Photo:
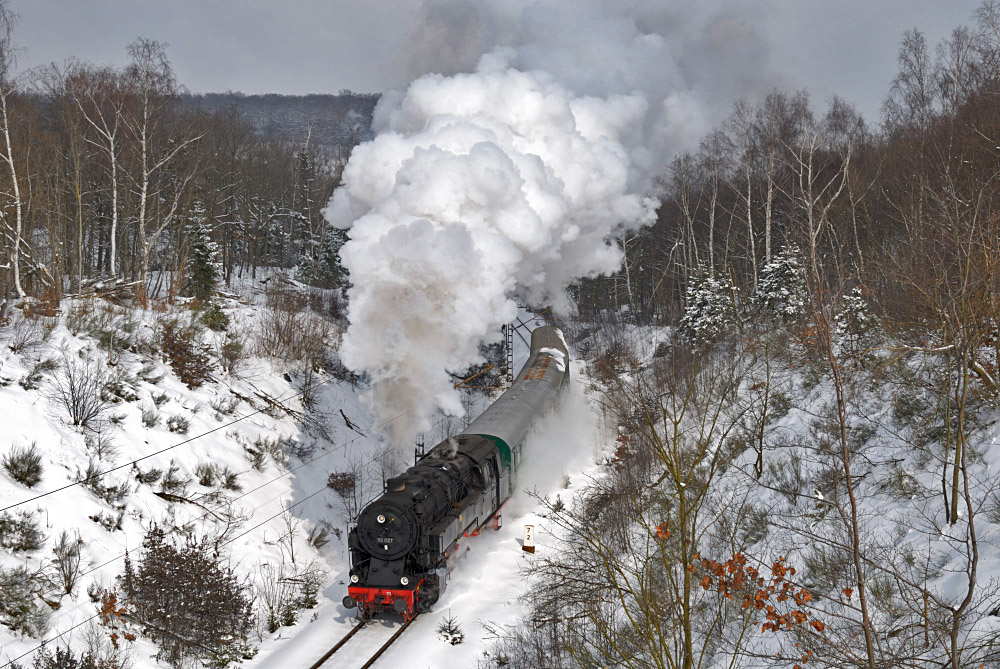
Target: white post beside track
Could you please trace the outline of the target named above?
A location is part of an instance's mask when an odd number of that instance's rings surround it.
[[[534,525],[525,525],[524,536],[522,547],[523,552],[532,553],[535,553],[534,534]]]

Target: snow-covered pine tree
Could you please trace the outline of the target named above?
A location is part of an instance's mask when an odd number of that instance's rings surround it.
[[[317,258],[307,253],[301,258],[295,276],[304,283],[321,288],[335,288],[344,284],[346,276],[339,254],[340,249],[346,240],[346,233],[342,230],[328,225],[324,232]]]
[[[864,297],[861,287],[856,287],[848,294],[843,296],[843,306],[834,318],[837,334],[859,336],[873,329],[878,324],[878,320],[871,313],[867,302]]]
[[[201,201],[196,201],[189,219],[188,232],[191,238],[191,249],[186,265],[187,281],[185,293],[196,298],[202,304],[207,304],[215,293],[221,274],[221,266],[218,260],[218,246],[212,239],[212,230],[204,205]]]
[[[679,325],[679,331],[682,337],[695,345],[701,345],[712,342],[720,337],[733,314],[732,287],[728,281],[723,281],[709,275],[708,270],[702,267],[699,272],[690,279],[685,294],[685,309]]]
[[[806,307],[806,287],[803,267],[799,259],[800,251],[796,245],[790,244],[768,262],[761,271],[755,301],[770,313],[778,317],[785,323],[793,322],[804,316]]]

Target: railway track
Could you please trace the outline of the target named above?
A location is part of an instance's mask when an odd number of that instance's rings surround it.
[[[315,663],[309,669],[318,669],[336,653],[346,646],[362,629],[370,626],[374,622],[369,620],[360,623],[352,629],[343,637]],[[370,669],[378,659],[402,634],[416,618],[417,616],[413,618],[406,622],[392,634],[392,636],[375,651],[359,669]],[[362,635],[363,639],[367,640],[367,635]],[[351,644],[353,649],[355,644]]]

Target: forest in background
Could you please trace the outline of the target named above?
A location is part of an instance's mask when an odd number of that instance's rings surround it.
[[[63,295],[83,293],[99,281],[103,287],[127,285],[139,295],[177,295],[185,286],[184,268],[194,239],[209,237],[216,243],[226,283],[234,272],[254,272],[261,267],[297,268],[299,278],[315,286],[332,287],[343,281],[336,255],[344,234],[327,226],[321,212],[335,187],[346,158],[345,142],[357,142],[366,134],[376,96],[350,93],[301,99],[230,95],[183,96],[162,43],[139,38],[128,47],[130,63],[121,70],[75,62],[17,73],[14,60],[13,18],[5,5],[0,16],[0,163],[3,167],[0,179],[0,245],[5,262],[0,273],[0,319],[14,298],[49,312]],[[325,107],[338,107],[341,116],[313,124],[310,115]],[[331,122],[342,132],[334,138]]]

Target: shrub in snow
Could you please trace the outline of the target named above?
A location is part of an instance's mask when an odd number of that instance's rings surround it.
[[[35,638],[43,636],[47,630],[51,610],[35,594],[42,587],[37,574],[33,574],[24,565],[8,569],[0,568],[0,622],[17,634]]]
[[[78,656],[68,647],[57,647],[53,653],[43,646],[35,656],[32,665],[32,669],[119,669],[122,665],[97,657],[90,651],[83,652]],[[12,664],[9,669],[23,669],[20,665]]]
[[[50,330],[46,331],[39,319],[16,314],[6,332],[7,346],[14,353],[26,352],[33,348],[40,346],[47,337]]]
[[[122,530],[122,524],[124,516],[124,509],[120,509],[116,514],[109,514],[102,511],[88,517],[93,521],[99,524],[108,532],[113,532]]]
[[[64,594],[72,595],[79,577],[83,554],[84,543],[77,530],[74,535],[70,535],[68,531],[62,530],[52,550],[55,557],[53,562],[59,583],[63,590]]]
[[[183,326],[177,319],[165,319],[160,322],[160,336],[163,351],[171,367],[180,380],[190,388],[197,388],[210,378],[211,369],[209,348],[200,341],[201,330],[194,325]]]
[[[155,468],[152,468],[146,471],[137,471],[136,476],[137,480],[142,484],[151,485],[160,480],[163,475],[163,470]]]
[[[843,306],[834,318],[836,330],[840,335],[863,335],[877,326],[878,321],[870,312],[867,301],[864,299],[861,287],[855,287],[851,292],[843,297]]]
[[[178,465],[171,459],[168,469],[160,482],[161,492],[179,496],[186,496],[187,488],[190,483],[190,479],[180,476],[180,470]]]
[[[0,547],[13,552],[30,552],[40,549],[44,543],[45,536],[32,512],[26,511],[19,511],[15,516],[6,512],[0,513]]]
[[[464,632],[460,624],[455,617],[451,615],[449,610],[449,615],[440,622],[437,629],[438,635],[445,641],[453,645],[461,644],[465,638]]]
[[[229,316],[224,312],[220,303],[217,299],[214,299],[202,308],[200,316],[200,320],[205,326],[214,331],[224,331],[228,328],[230,321]]]
[[[92,455],[96,457],[100,460],[113,460],[117,457],[119,450],[111,437],[110,430],[102,428],[107,426],[98,425],[95,429],[87,432],[84,436],[86,450]],[[121,420],[116,420],[117,416],[111,416],[111,422],[117,424]]]
[[[26,390],[35,390],[40,388],[45,373],[54,371],[58,369],[60,365],[59,359],[54,358],[48,358],[35,363],[32,367],[31,371],[18,381],[19,385]]]
[[[257,599],[259,603],[260,611],[259,619],[262,626],[262,630],[268,633],[275,633],[289,617],[285,610],[292,608],[291,618],[293,624],[295,616],[293,589],[285,571],[284,563],[280,567],[269,563],[263,563],[258,566],[258,576],[256,582]]]
[[[43,472],[42,458],[34,442],[28,447],[12,447],[9,453],[2,458],[2,465],[9,476],[19,483],[31,488],[41,481]]]
[[[166,423],[169,431],[181,434],[186,434],[190,427],[190,420],[184,416],[178,415],[173,415],[168,418]]]
[[[240,402],[239,398],[232,396],[227,397],[219,397],[215,399],[209,400],[209,405],[218,415],[216,420],[221,420],[221,416],[232,416]]]
[[[103,474],[101,468],[93,460],[89,460],[87,470],[81,473],[78,469],[76,480],[80,482],[96,496],[112,506],[118,506],[127,497],[131,489],[127,481],[117,485],[106,486],[103,481]]]
[[[200,486],[211,487],[215,482],[215,467],[210,463],[199,463],[195,468],[195,475]]]
[[[720,337],[731,320],[733,309],[731,285],[709,275],[704,270],[700,276],[693,276],[688,283],[685,296],[685,309],[679,325],[679,331],[682,337],[694,344],[700,345],[714,341]]]
[[[249,336],[245,331],[234,331],[230,328],[224,341],[217,340],[216,355],[221,369],[228,374],[236,376],[249,358],[250,351],[247,343]]]
[[[263,313],[256,334],[255,346],[257,354],[289,362],[301,362],[313,367],[325,362],[331,342],[335,327],[309,307],[309,296],[302,292],[281,284],[268,288],[266,304],[267,308]]]
[[[216,486],[237,492],[242,490],[242,486],[238,483],[238,473],[232,471],[225,465],[221,466],[210,463],[200,463],[195,467],[195,472],[199,485],[210,487]]]
[[[126,557],[125,569],[121,579],[124,605],[130,618],[142,626],[144,634],[158,645],[159,651],[156,658],[179,668],[192,660],[200,660],[213,667],[224,667],[252,655],[249,637],[254,628],[252,601],[246,586],[213,550],[209,542],[189,542],[180,548],[169,544],[162,529],[152,528],[143,542],[143,555],[136,566]]]
[[[153,407],[143,407],[141,415],[141,421],[144,426],[148,428],[152,428],[156,426],[160,423],[161,417],[160,413]]]
[[[762,268],[755,298],[757,303],[786,323],[794,322],[805,314],[806,300],[806,287],[803,267],[799,260],[799,248],[790,244]]]
[[[53,385],[49,392],[49,398],[65,410],[73,425],[81,427],[91,427],[98,423],[112,403],[105,390],[107,376],[104,370],[105,366],[94,360],[66,357],[59,372],[54,378]]]

